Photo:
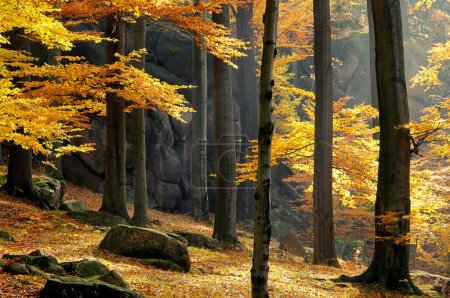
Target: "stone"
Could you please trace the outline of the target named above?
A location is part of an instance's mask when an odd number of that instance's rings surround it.
[[[184,237],[177,233],[168,232],[167,235],[171,236],[170,237],[174,238],[188,246],[188,240]]]
[[[171,271],[180,272],[184,272],[183,268],[182,268],[173,262],[169,260],[155,259],[143,259],[142,262],[145,265],[151,266],[159,269]]]
[[[61,182],[55,179],[47,177],[40,177],[33,180],[33,187],[36,194],[39,199],[39,202],[42,207],[49,210],[58,210],[64,195],[63,190],[65,189],[61,187]]]
[[[76,219],[81,222],[94,226],[105,226],[112,227],[119,224],[127,224],[126,220],[121,217],[109,214],[105,212],[99,211],[83,210],[78,211],[72,211],[68,212],[68,215]]]
[[[151,148],[151,144],[155,145],[158,144],[165,144],[170,146],[173,145],[174,137],[172,129],[168,115],[163,112],[159,110],[148,110],[149,120],[146,124],[146,130],[149,137],[147,138],[148,142],[148,148]]]
[[[190,259],[187,247],[185,244],[170,236],[165,233],[150,229],[123,225],[117,225],[110,230],[100,244],[100,248],[120,255],[131,257],[146,259],[159,259],[170,260],[182,268],[186,273],[190,268]]]
[[[26,265],[18,263],[12,262],[4,266],[3,269],[4,272],[9,273],[15,275],[26,275],[30,274],[30,272],[27,268]]]
[[[63,267],[59,266],[56,260],[48,256],[36,256],[32,261],[32,265],[37,267],[45,272],[57,275],[65,275],[65,271]]]
[[[188,232],[184,232],[178,231],[175,233],[185,238],[188,242],[188,246],[191,246],[201,248],[205,248],[211,250],[217,250],[219,247],[219,241],[216,239],[200,234]]]
[[[181,161],[172,147],[164,144],[157,144],[152,148],[148,162],[149,168],[154,175],[158,178],[164,181],[173,183],[177,183],[180,181],[182,174],[182,165]]]
[[[97,280],[89,280],[77,277],[69,276],[65,276],[63,277],[55,277],[48,280],[45,285],[40,295],[41,298],[52,298],[56,297],[61,298],[77,298],[81,297],[86,298],[104,298],[108,297],[121,298],[144,298],[141,294],[132,291],[128,289],[109,284],[105,282]]]
[[[305,250],[303,246],[303,243],[297,234],[293,233],[290,233],[283,237],[280,243],[279,248],[280,249],[291,254],[305,258],[307,257],[306,251]]]
[[[181,202],[182,196],[181,190],[178,184],[168,183],[163,181],[159,179],[155,179],[155,187],[154,200],[156,204],[156,208],[164,210],[174,210],[179,203]]]
[[[26,265],[26,267],[29,271],[30,272],[29,274],[34,276],[38,276],[43,278],[48,279],[50,278],[50,274],[47,273],[34,266],[28,265]]]
[[[129,286],[121,275],[115,270],[112,270],[107,273],[103,275],[98,278],[97,279],[106,283],[121,287],[125,288],[129,288]]]
[[[8,232],[0,230],[0,240],[7,242],[15,242],[15,241],[14,237],[9,234]]]
[[[68,274],[83,278],[96,277],[104,275],[110,272],[109,268],[100,262],[96,260],[81,260],[77,261],[61,263],[61,265],[65,270]]]
[[[76,200],[66,200],[68,201],[63,201],[61,205],[60,206],[60,210],[67,211],[78,211],[85,210],[86,208],[84,202]]]

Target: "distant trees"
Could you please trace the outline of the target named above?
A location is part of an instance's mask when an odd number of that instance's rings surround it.
[[[330,4],[329,0],[313,0],[314,16],[314,54],[315,88],[316,99],[315,108],[314,160],[313,206],[314,246],[314,252],[313,263],[340,267],[336,257],[334,235],[333,206],[332,177],[333,121],[332,65],[331,54],[331,35],[330,12]]]

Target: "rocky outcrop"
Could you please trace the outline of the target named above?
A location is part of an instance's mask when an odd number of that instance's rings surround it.
[[[63,199],[66,189],[66,185],[65,181],[62,181],[47,177],[33,178],[33,186],[34,192],[38,199],[39,203],[44,209],[51,210],[58,210]]]
[[[119,225],[112,228],[106,235],[100,244],[100,248],[120,255],[144,259],[157,259],[168,260],[178,265],[186,272],[190,270],[190,259],[187,247],[184,243],[165,233],[150,229],[136,227],[124,225]]]

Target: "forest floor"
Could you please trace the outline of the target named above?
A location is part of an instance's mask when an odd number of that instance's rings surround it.
[[[10,232],[17,241],[12,243],[0,243],[0,256],[5,253],[28,253],[38,248],[52,253],[61,261],[70,261],[82,259],[96,259],[121,273],[132,289],[141,293],[148,297],[250,297],[250,279],[252,234],[239,230],[239,238],[245,248],[214,251],[189,247],[192,266],[190,273],[165,271],[141,264],[137,259],[122,257],[100,250],[98,247],[106,232],[78,222],[61,211],[43,211],[21,199],[13,198],[0,191],[0,229]],[[301,258],[286,254],[277,249],[278,244],[273,241],[270,263],[269,290],[271,297],[404,297],[391,292],[381,292],[373,285],[365,286],[357,284],[334,283],[330,280],[342,274],[355,275],[364,269],[358,268],[351,263],[344,263],[341,270],[322,266],[315,266],[305,263]],[[17,275],[10,275],[0,271],[0,297],[37,297],[45,282],[43,278]],[[212,235],[212,225],[196,222],[186,215],[164,213],[151,209],[149,212],[152,220],[157,220],[162,224],[153,228],[165,231],[187,231],[208,235]],[[101,195],[79,187],[69,183],[66,199],[76,199],[85,202],[87,209],[98,210],[101,202]],[[432,285],[418,284],[420,288],[426,291],[431,297],[441,297],[431,290]]]

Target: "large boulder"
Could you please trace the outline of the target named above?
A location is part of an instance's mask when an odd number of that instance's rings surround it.
[[[173,262],[182,268],[187,272],[190,268],[190,259],[187,247],[185,244],[165,233],[150,229],[136,227],[124,225],[117,225],[110,230],[100,244],[100,248],[120,255],[131,257],[146,259],[166,259]]]
[[[299,256],[305,258],[307,258],[307,254],[304,248],[304,243],[296,233],[288,233],[288,234],[284,236],[280,242],[279,249],[280,249],[294,255]]]
[[[176,233],[184,238],[188,241],[188,246],[190,246],[212,250],[217,250],[219,247],[219,241],[216,239],[200,234],[188,232],[177,231]]]
[[[71,276],[66,276],[62,277],[55,277],[48,280],[43,289],[40,296],[42,298],[52,298],[56,297],[61,298],[72,298],[76,297],[91,298],[101,298],[105,297],[124,298],[143,298],[143,296],[126,288],[115,286],[99,280],[89,280]]]
[[[102,226],[111,227],[120,224],[127,224],[126,220],[121,217],[112,215],[108,213],[99,211],[83,210],[78,211],[72,211],[68,212],[68,215],[76,219],[81,222],[94,226]]]

